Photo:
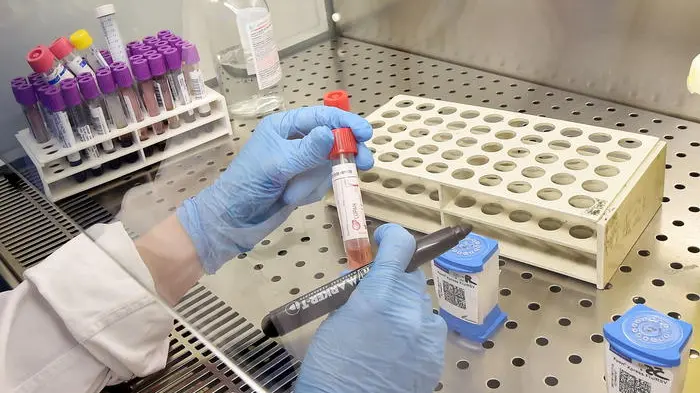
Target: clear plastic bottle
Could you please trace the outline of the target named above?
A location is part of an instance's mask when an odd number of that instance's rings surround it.
[[[67,68],[75,75],[77,76],[84,73],[89,73],[94,75],[94,71],[88,64],[87,60],[80,55],[76,54],[72,45],[66,37],[61,36],[54,41],[49,48],[58,60],[62,61]]]
[[[276,44],[274,40],[269,8],[265,0],[221,0],[205,2],[207,25],[210,32],[209,37],[210,48],[214,59],[220,91],[225,96],[230,114],[237,117],[251,117],[266,114],[283,105],[282,89],[280,83],[282,75]]]
[[[357,152],[357,143],[351,129],[347,128],[333,129],[335,141],[329,156],[332,162],[332,183],[344,245],[348,261],[348,269],[353,270],[363,266],[371,262],[373,258],[367,228],[355,159]],[[349,98],[345,91],[338,90],[329,92],[324,95],[324,104],[345,110],[349,110]]]

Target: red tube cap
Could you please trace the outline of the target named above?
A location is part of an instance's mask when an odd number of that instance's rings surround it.
[[[334,137],[334,144],[329,155],[329,159],[337,159],[342,153],[351,153],[356,156],[357,152],[357,143],[351,128],[340,128],[332,130]],[[350,111],[349,98],[347,92],[339,90],[329,92],[324,95],[324,105],[338,108],[346,111]]]

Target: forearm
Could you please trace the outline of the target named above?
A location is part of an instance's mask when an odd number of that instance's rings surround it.
[[[180,223],[175,215],[171,215],[150,230],[135,242],[138,251],[153,278],[158,294],[171,305],[177,304],[184,294],[202,277],[203,271],[194,244]]]

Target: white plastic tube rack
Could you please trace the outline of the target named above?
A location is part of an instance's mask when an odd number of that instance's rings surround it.
[[[59,142],[54,139],[42,144],[37,143],[28,129],[21,130],[15,136],[36,168],[42,183],[45,193],[49,199],[56,201],[92,188],[171,157],[227,134],[232,136],[232,130],[224,97],[212,89],[207,88],[207,94],[204,98],[152,117],[147,117],[141,122],[130,124],[122,129],[111,129],[108,135],[96,135],[91,141],[81,142],[70,148],[61,148]],[[115,141],[116,151],[109,154],[103,152],[99,158],[90,160],[84,155],[82,165],[71,167],[65,157],[93,145],[98,145],[107,140],[130,133],[134,142],[131,146],[123,148]],[[161,136],[149,131],[149,140],[139,141],[138,131],[145,127],[178,115],[189,110],[195,110],[196,120],[188,124],[181,120],[178,129],[167,129]],[[72,176],[102,164],[105,172],[97,177],[89,175],[86,181],[79,183]],[[104,164],[132,153],[138,153],[138,160],[133,163],[122,162],[118,169],[110,169]],[[196,109],[207,102],[211,108],[211,115],[203,117],[199,116]],[[165,142],[165,149],[161,151],[153,146],[161,142]],[[152,146],[153,153],[147,157],[144,150]]]
[[[366,144],[375,154],[375,168],[360,175],[366,215],[400,224],[424,232],[465,221],[473,224],[475,232],[500,240],[501,255],[604,287],[662,203],[666,147],[658,138],[598,127],[505,111],[409,96],[399,95],[367,117],[374,129],[373,139]],[[333,204],[332,196],[325,200]]]

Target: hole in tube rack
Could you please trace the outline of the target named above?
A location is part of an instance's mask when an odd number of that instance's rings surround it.
[[[577,148],[577,153],[584,156],[592,156],[596,155],[600,153],[600,149],[594,146],[586,145]]]
[[[392,162],[399,158],[398,154],[394,152],[388,152],[382,154],[378,157],[379,161],[386,162]]]
[[[437,190],[435,190],[429,193],[429,198],[433,201],[439,202],[440,201],[439,194]]]
[[[539,136],[535,135],[527,135],[520,139],[523,143],[531,145],[541,143],[543,140],[543,138]]]
[[[449,115],[454,113],[458,110],[456,108],[447,106],[449,107],[443,107],[437,110],[440,115]]]
[[[560,140],[554,140],[548,144],[549,147],[554,150],[563,150],[567,149],[571,147],[571,145],[568,141]]]
[[[550,132],[554,130],[555,128],[556,127],[552,124],[548,123],[540,123],[538,124],[537,124],[533,127],[536,131],[541,132]]]
[[[503,208],[500,204],[494,203],[488,203],[483,205],[481,209],[482,213],[486,214],[487,215],[495,215],[499,214],[503,212]]]
[[[483,120],[488,123],[495,123],[503,121],[503,116],[496,114],[488,114],[490,115],[486,115]]]
[[[452,134],[443,132],[437,134],[432,137],[432,140],[438,142],[443,142],[451,140],[453,138]]]
[[[426,171],[430,173],[434,173],[435,174],[444,172],[448,167],[446,164],[442,163],[432,163],[426,167]]]
[[[558,160],[558,156],[550,153],[541,153],[543,154],[538,154],[535,158],[536,161],[543,164],[548,164],[556,162]]]
[[[399,187],[402,184],[401,180],[394,178],[391,178],[387,179],[382,182],[382,186],[386,188],[391,189]]]
[[[57,150],[52,150],[50,151],[49,151],[45,154],[50,155],[57,153]]]
[[[517,148],[513,148],[508,151],[508,155],[514,158],[521,158],[527,156],[531,152],[527,149],[520,147]]]
[[[537,194],[538,197],[543,200],[550,201],[558,200],[562,196],[562,192],[559,190],[555,188],[545,188],[538,191]]]
[[[562,135],[570,138],[574,138],[582,135],[583,133],[581,129],[573,127],[569,127],[562,129],[560,133]]]
[[[481,147],[483,151],[488,152],[496,152],[500,151],[503,147],[503,145],[497,142],[490,142],[485,144]]]
[[[540,220],[538,224],[539,227],[544,230],[551,231],[557,230],[561,228],[563,224],[561,221],[555,218],[548,217]]]
[[[408,140],[403,140],[396,142],[394,145],[395,148],[401,150],[405,150],[410,148],[414,146],[416,144],[412,141]]]
[[[384,121],[378,120],[376,121],[372,121],[370,124],[373,129],[377,129],[382,127],[386,124]]]
[[[476,200],[475,199],[469,196],[463,195],[459,195],[455,200],[455,205],[458,207],[463,208],[467,208],[471,207],[476,204]]]
[[[402,124],[395,124],[388,127],[387,131],[393,133],[399,133],[405,131],[407,128],[407,126]]]
[[[618,145],[624,148],[630,148],[628,149],[636,148],[640,147],[642,144],[642,142],[636,139],[632,138],[623,138],[618,141]]]
[[[429,130],[421,128],[420,128],[410,131],[409,134],[412,138],[413,137],[417,138],[425,136],[429,134]]]
[[[459,121],[455,121],[447,124],[447,126],[446,126],[448,130],[458,130],[466,128],[466,123]]]
[[[382,145],[392,141],[392,139],[390,136],[386,135],[381,135],[372,139],[372,143],[376,145]]]
[[[54,163],[48,166],[51,168],[54,168],[60,166],[61,164],[57,162]]]
[[[434,145],[422,145],[424,146],[420,146],[417,150],[417,152],[421,154],[428,155],[434,153],[438,150],[438,147]]]
[[[411,107],[409,106],[413,105],[413,101],[407,100],[403,100],[396,103],[396,106],[402,108]]]
[[[527,222],[528,221],[532,219],[532,215],[530,212],[523,210],[514,210],[516,211],[512,211],[509,215],[509,219],[514,222],[521,223]]]
[[[467,137],[463,137],[456,141],[456,144],[461,147],[468,147],[473,145],[477,143],[477,141],[475,138]]]
[[[429,103],[424,103],[426,104],[419,104],[416,108],[417,110],[422,111],[427,111],[432,109],[435,107],[434,105]]]
[[[470,129],[470,131],[471,133],[479,135],[480,134],[485,134],[490,132],[491,131],[490,127],[482,125],[478,125],[480,126],[475,126]]]
[[[529,123],[529,121],[525,119],[515,118],[517,119],[511,119],[508,123],[509,126],[518,128],[527,126]]]
[[[566,173],[557,173],[551,177],[551,181],[556,184],[563,185],[568,185],[574,182],[576,179],[574,176]]]
[[[584,160],[580,159],[570,159],[566,161],[565,161],[564,165],[567,169],[574,170],[582,170],[588,167],[588,162]]]
[[[524,176],[528,178],[537,178],[541,177],[545,174],[545,170],[543,168],[531,166],[532,167],[527,167],[522,170],[521,173]]]
[[[611,135],[610,135],[606,133],[594,133],[590,135],[589,136],[589,140],[596,143],[604,143],[608,142],[612,139]]]
[[[529,191],[532,187],[529,183],[520,181],[516,181],[509,184],[507,187],[508,190],[514,193],[524,193]]]
[[[395,110],[389,110],[391,111],[386,111],[381,114],[382,117],[387,118],[391,118],[395,117],[399,115],[399,112]]]
[[[578,208],[582,208],[583,209],[592,207],[595,203],[594,199],[588,196],[582,195],[578,195],[571,197],[568,202],[571,206]]]
[[[508,140],[513,138],[516,136],[515,132],[514,132],[510,130],[503,130],[496,133],[495,136],[498,139],[504,140]]]
[[[606,177],[612,177],[616,176],[620,172],[618,168],[614,166],[606,165],[602,165],[595,168],[595,173],[601,176]]]
[[[365,173],[361,175],[360,178],[362,182],[370,183],[375,181],[379,179],[379,176],[375,173]]]
[[[65,170],[61,168],[61,169],[54,170],[53,173],[55,174],[59,174],[63,172]]]
[[[402,166],[412,168],[420,166],[423,162],[424,161],[420,158],[416,157],[411,157],[402,161]]]
[[[500,161],[494,164],[494,169],[501,172],[508,172],[514,170],[517,166],[518,165],[511,161]]]
[[[581,225],[577,225],[570,228],[569,233],[571,236],[577,239],[587,239],[593,237],[594,233],[595,233],[593,229],[589,227]]]
[[[467,159],[467,163],[474,166],[479,166],[484,165],[489,162],[489,158],[485,156],[481,155],[474,155],[476,156],[472,156]]]
[[[464,180],[472,178],[474,176],[474,172],[471,170],[466,168],[462,168],[456,170],[452,172],[452,177],[458,180]]]
[[[435,126],[443,123],[444,120],[442,118],[436,117],[433,117],[426,119],[424,122],[425,125],[431,126]]]
[[[467,110],[460,113],[460,117],[461,117],[465,119],[470,119],[478,117],[480,114],[480,112],[473,110]]]
[[[448,150],[442,153],[441,157],[447,160],[454,160],[459,159],[463,155],[462,151],[454,149],[450,150]]]
[[[601,192],[607,189],[608,187],[607,183],[604,182],[599,180],[587,180],[582,183],[582,188],[587,191],[592,192]]]
[[[407,122],[417,121],[421,119],[421,115],[415,113],[411,113],[404,116],[403,116],[401,120]]]
[[[496,175],[491,174],[483,176],[479,179],[479,183],[482,185],[492,187],[490,186],[495,186],[501,183],[502,182],[502,178]]]

